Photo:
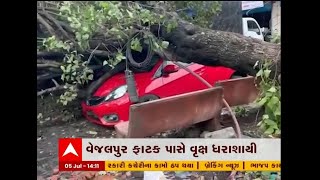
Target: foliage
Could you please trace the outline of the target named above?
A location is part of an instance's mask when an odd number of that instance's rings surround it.
[[[272,37],[270,41],[270,42],[280,44],[281,42],[281,36],[278,34],[274,34],[276,35],[272,35]]]
[[[207,28],[212,24],[213,16],[217,13],[221,11],[221,3],[218,1],[199,1],[201,2],[195,1],[176,1],[175,4],[176,9],[184,9],[183,11],[179,11],[179,14],[182,18],[195,24],[203,27],[207,27]],[[194,15],[190,16],[188,13],[188,10],[190,13],[190,9]]]
[[[264,172],[258,171],[249,171],[245,172],[245,175],[244,180],[252,180],[250,179],[257,180],[262,180],[266,179],[271,180],[276,180],[281,179],[281,174],[280,172],[276,173],[275,173],[268,171],[262,171]]]
[[[270,71],[270,66],[275,65],[270,61],[265,61],[265,63],[261,65],[260,69],[256,75],[257,79],[260,81],[259,86],[261,94],[258,100],[258,104],[264,107],[264,113],[262,117],[262,121],[259,122],[258,125],[263,130],[265,134],[272,135],[270,134],[276,135],[280,135],[281,133],[281,87],[279,83],[275,77],[273,78],[270,77],[271,69]]]
[[[241,106],[237,106],[235,109],[235,114],[240,117],[243,117],[247,115],[248,113],[248,109],[245,108]]]
[[[202,1],[197,2],[181,1],[170,1],[166,2],[162,1],[146,1],[142,4],[138,1],[128,1],[124,2],[116,1],[63,1],[57,4],[59,15],[58,17],[60,21],[67,22],[73,31],[73,39],[64,40],[63,38],[53,36],[43,39],[43,47],[38,47],[38,49],[43,48],[49,51],[61,51],[65,53],[65,57],[61,69],[63,72],[61,79],[68,84],[67,92],[62,95],[59,102],[65,105],[70,101],[76,98],[76,87],[87,83],[94,78],[92,70],[87,67],[91,59],[84,59],[82,55],[85,52],[90,52],[90,40],[97,34],[102,32],[105,38],[115,37],[119,40],[129,43],[132,50],[142,52],[142,43],[148,44],[153,50],[160,51],[167,48],[170,43],[155,37],[150,31],[151,25],[162,25],[166,27],[167,32],[171,32],[178,24],[176,18],[168,14],[169,11],[187,7],[193,8],[197,13],[196,19],[190,19],[186,16],[183,17],[200,25],[207,25],[209,22],[208,18],[219,10],[219,3],[215,1],[206,2]],[[115,53],[106,48],[107,51],[114,55],[103,61],[103,65],[107,64],[113,66],[126,58],[123,52],[125,46],[116,49],[118,50]],[[204,7],[208,7],[209,10],[201,11]],[[137,34],[130,39],[129,39],[133,34]],[[74,86],[73,90],[70,86]]]

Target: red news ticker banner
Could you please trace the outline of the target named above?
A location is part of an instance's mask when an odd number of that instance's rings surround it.
[[[59,139],[59,151],[58,155],[59,161],[59,170],[62,171],[104,171],[105,169],[105,161],[82,161],[82,139],[80,138],[62,138],[64,139]]]

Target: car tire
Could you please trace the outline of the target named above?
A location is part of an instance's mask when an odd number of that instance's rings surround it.
[[[141,96],[143,97],[139,98],[139,103],[142,103],[155,100],[160,99],[159,97],[155,95],[149,94],[150,95]]]

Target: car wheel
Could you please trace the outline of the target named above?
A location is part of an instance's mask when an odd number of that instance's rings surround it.
[[[155,95],[149,94],[151,95],[147,95],[143,96],[139,99],[139,103],[141,103],[155,100],[159,99],[159,97]]]

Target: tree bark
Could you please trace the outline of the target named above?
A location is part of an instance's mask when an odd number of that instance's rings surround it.
[[[262,41],[257,39],[246,37],[240,34],[228,32],[218,31],[202,28],[185,21],[179,20],[178,27],[168,34],[165,30],[161,30],[161,37],[170,42],[171,46],[170,47],[171,53],[175,54],[175,60],[185,62],[193,62],[205,65],[214,66],[222,66],[229,67],[243,73],[250,75],[255,75],[256,70],[253,68],[256,62],[261,63],[266,60],[271,60],[275,62],[275,65],[271,67],[271,71],[281,74],[281,45]],[[158,33],[158,27],[154,26],[151,31],[156,35]]]

